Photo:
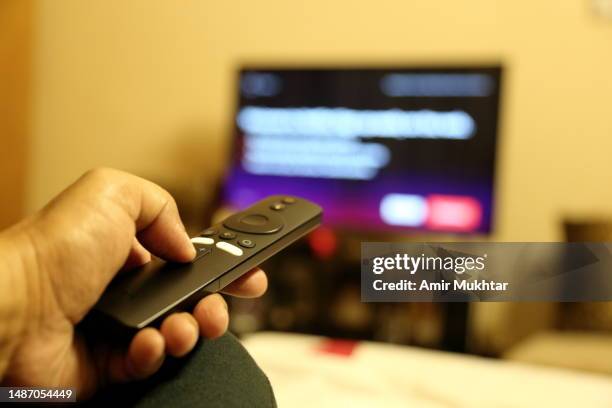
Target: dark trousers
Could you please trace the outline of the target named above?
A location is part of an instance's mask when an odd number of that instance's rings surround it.
[[[181,359],[169,358],[157,374],[147,380],[117,386],[100,393],[85,406],[133,406],[141,408],[162,407],[276,407],[273,391],[267,378],[238,340],[230,333],[216,340],[201,340],[190,355]]]

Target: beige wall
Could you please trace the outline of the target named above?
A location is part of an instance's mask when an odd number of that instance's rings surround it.
[[[278,0],[240,1],[121,1],[39,0],[37,15],[33,135],[27,207],[33,211],[84,170],[100,164],[127,169],[172,186],[196,200],[205,196],[207,183],[219,175],[223,164],[232,99],[233,70],[239,61],[307,63],[379,63],[503,61],[508,68],[505,88],[499,185],[498,240],[551,240],[559,238],[558,220],[564,213],[585,212],[612,213],[612,24],[591,16],[588,0],[542,0],[538,1],[444,0],[398,1],[312,0],[299,2]]]

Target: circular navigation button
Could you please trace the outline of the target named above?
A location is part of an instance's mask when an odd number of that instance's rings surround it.
[[[280,201],[285,204],[294,204],[296,201],[296,199],[292,197],[285,197]]]
[[[218,231],[217,230],[213,228],[209,228],[201,232],[200,236],[207,237],[215,235]]]
[[[264,215],[260,214],[249,214],[242,218],[241,218],[240,222],[247,225],[254,226],[262,226],[266,225],[269,221],[268,217]]]
[[[241,239],[237,241],[239,245],[245,248],[251,248],[255,247],[255,242],[249,239]]]
[[[234,231],[243,232],[253,234],[270,234],[278,232],[283,228],[284,222],[283,218],[280,215],[268,210],[260,212],[257,211],[237,213],[226,219],[223,223],[225,227]]]
[[[271,205],[270,208],[275,211],[280,211],[284,209],[285,207],[286,206],[282,203],[278,202]]]
[[[218,236],[222,239],[226,240],[230,240],[236,238],[236,234],[235,233],[226,231],[222,233]]]

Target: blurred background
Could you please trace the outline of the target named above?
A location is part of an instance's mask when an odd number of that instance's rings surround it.
[[[329,200],[330,180],[339,193],[329,202],[334,215],[319,233],[269,262],[271,289],[262,301],[232,301],[233,329],[240,334],[263,330],[296,332],[419,346],[612,374],[612,309],[609,303],[577,304],[361,304],[359,296],[359,241],[370,239],[386,240],[611,241],[612,231],[612,5],[608,0],[518,1],[321,1],[152,1],[4,0],[0,1],[0,227],[7,226],[38,209],[86,170],[98,165],[119,168],[153,180],[173,193],[192,232],[274,188],[277,177],[284,192],[298,194],[303,186],[311,199]],[[321,107],[329,108],[439,110],[465,113],[477,130],[447,134],[447,140],[410,139],[403,145],[369,143],[387,152],[405,151],[405,167],[396,163],[394,176],[420,186],[414,191],[393,181],[382,194],[399,192],[388,213],[369,224],[358,220],[372,214],[360,200],[378,185],[376,176],[352,177],[304,174],[293,168],[247,170],[245,149],[252,148],[270,111],[255,110],[254,128],[235,119],[244,109],[272,107],[286,115],[288,108]],[[448,224],[414,220],[393,212],[396,205],[430,205],[431,194],[451,197],[452,204],[476,209],[476,220],[458,228],[454,217],[443,212]],[[427,94],[445,87],[485,78],[486,94],[441,95]],[[375,96],[374,88],[385,78],[396,79],[394,91]],[[292,86],[289,97],[274,87],[279,83]],[[419,94],[400,94],[411,89],[416,81]],[[257,154],[270,162],[265,145]],[[347,207],[339,206],[342,193],[350,202]],[[445,174],[454,179],[447,187],[441,181]],[[347,220],[340,215],[352,209]]]

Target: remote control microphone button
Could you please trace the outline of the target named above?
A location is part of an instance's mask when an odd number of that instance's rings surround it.
[[[271,205],[270,208],[275,211],[280,211],[284,209],[285,207],[286,206],[282,203],[278,202]]]
[[[294,204],[296,201],[296,199],[292,197],[285,197],[280,201],[285,204]]]
[[[249,239],[241,239],[237,241],[239,245],[245,248],[251,248],[255,247],[255,242]]]
[[[236,238],[236,234],[235,234],[231,232],[226,232],[228,231],[222,233],[218,236],[222,239],[229,240]]]
[[[234,256],[241,256],[244,254],[243,253],[242,249],[227,242],[217,242],[216,247]]]
[[[213,245],[214,243],[214,239],[205,237],[195,237],[190,239],[193,244],[200,244],[209,245]]]

